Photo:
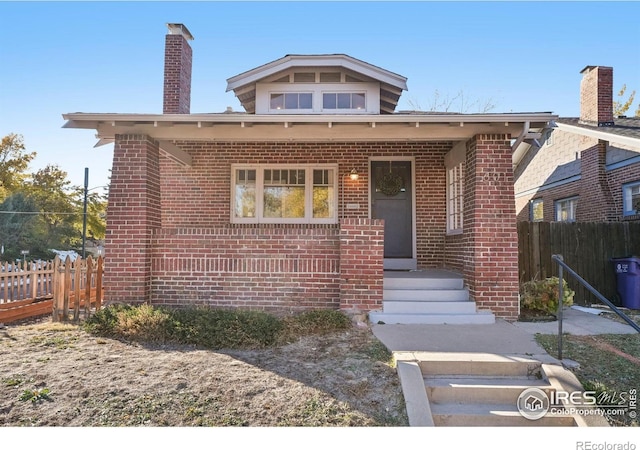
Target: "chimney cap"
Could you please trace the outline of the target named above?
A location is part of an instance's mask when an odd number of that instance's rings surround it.
[[[166,23],[169,32],[168,34],[172,34],[183,35],[186,39],[190,40],[194,39],[190,32],[189,31],[186,26],[180,23]]]
[[[580,73],[584,73],[585,71],[589,71],[595,68],[597,68],[612,69],[612,67],[607,66],[589,65],[588,65],[580,71]]]

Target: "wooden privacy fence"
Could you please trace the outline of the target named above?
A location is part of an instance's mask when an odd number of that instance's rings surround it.
[[[621,304],[617,294],[617,283],[612,258],[632,256],[640,256],[640,222],[590,223],[536,222],[518,222],[519,252],[519,271],[521,283],[535,279],[542,279],[558,275],[558,267],[551,259],[552,254],[561,254],[565,262],[583,278],[616,306]],[[565,276],[565,280],[576,293],[574,302],[583,306],[598,303],[597,299],[585,288],[569,276]]]
[[[86,259],[77,258],[74,262],[69,258],[63,261],[57,257],[53,261],[12,263],[0,263],[0,323],[8,323],[27,318],[52,313],[54,321],[73,319],[77,321],[82,311],[87,318],[92,308],[99,309],[102,303],[103,293],[102,282],[103,272],[103,257],[95,259],[90,257]]]

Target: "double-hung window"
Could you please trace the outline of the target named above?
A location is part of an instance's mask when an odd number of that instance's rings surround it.
[[[555,201],[555,205],[556,221],[561,222],[575,222],[576,218],[576,212],[578,200],[578,197],[572,197]]]
[[[450,234],[462,233],[463,229],[464,186],[464,163],[460,162],[454,166],[447,169],[447,232]]]
[[[320,165],[316,166],[298,165],[233,165],[232,170],[232,222],[237,223],[337,223],[337,165]]]
[[[623,215],[626,216],[640,214],[640,181],[636,181],[638,182],[629,183],[622,185],[623,195]]]

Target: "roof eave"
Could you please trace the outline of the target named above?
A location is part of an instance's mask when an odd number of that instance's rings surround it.
[[[255,83],[264,78],[279,72],[295,67],[325,67],[334,66],[343,67],[363,74],[382,82],[386,83],[403,90],[407,90],[407,78],[400,75],[362,61],[344,54],[337,54],[333,55],[289,55],[256,68],[227,79],[227,85],[226,92],[237,89],[250,84]]]
[[[566,124],[557,121],[557,128],[560,130],[589,137],[595,138],[606,141],[613,142],[620,144],[629,145],[635,148],[640,148],[640,138],[636,138],[629,136],[625,136],[613,133],[597,128],[591,129],[583,127]]]

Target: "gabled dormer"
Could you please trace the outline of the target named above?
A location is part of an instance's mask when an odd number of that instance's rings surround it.
[[[343,54],[332,55],[288,55],[282,58],[228,79],[227,92],[233,90],[248,114],[390,114],[394,112],[399,98],[403,90],[407,90],[406,78],[378,67]]]

